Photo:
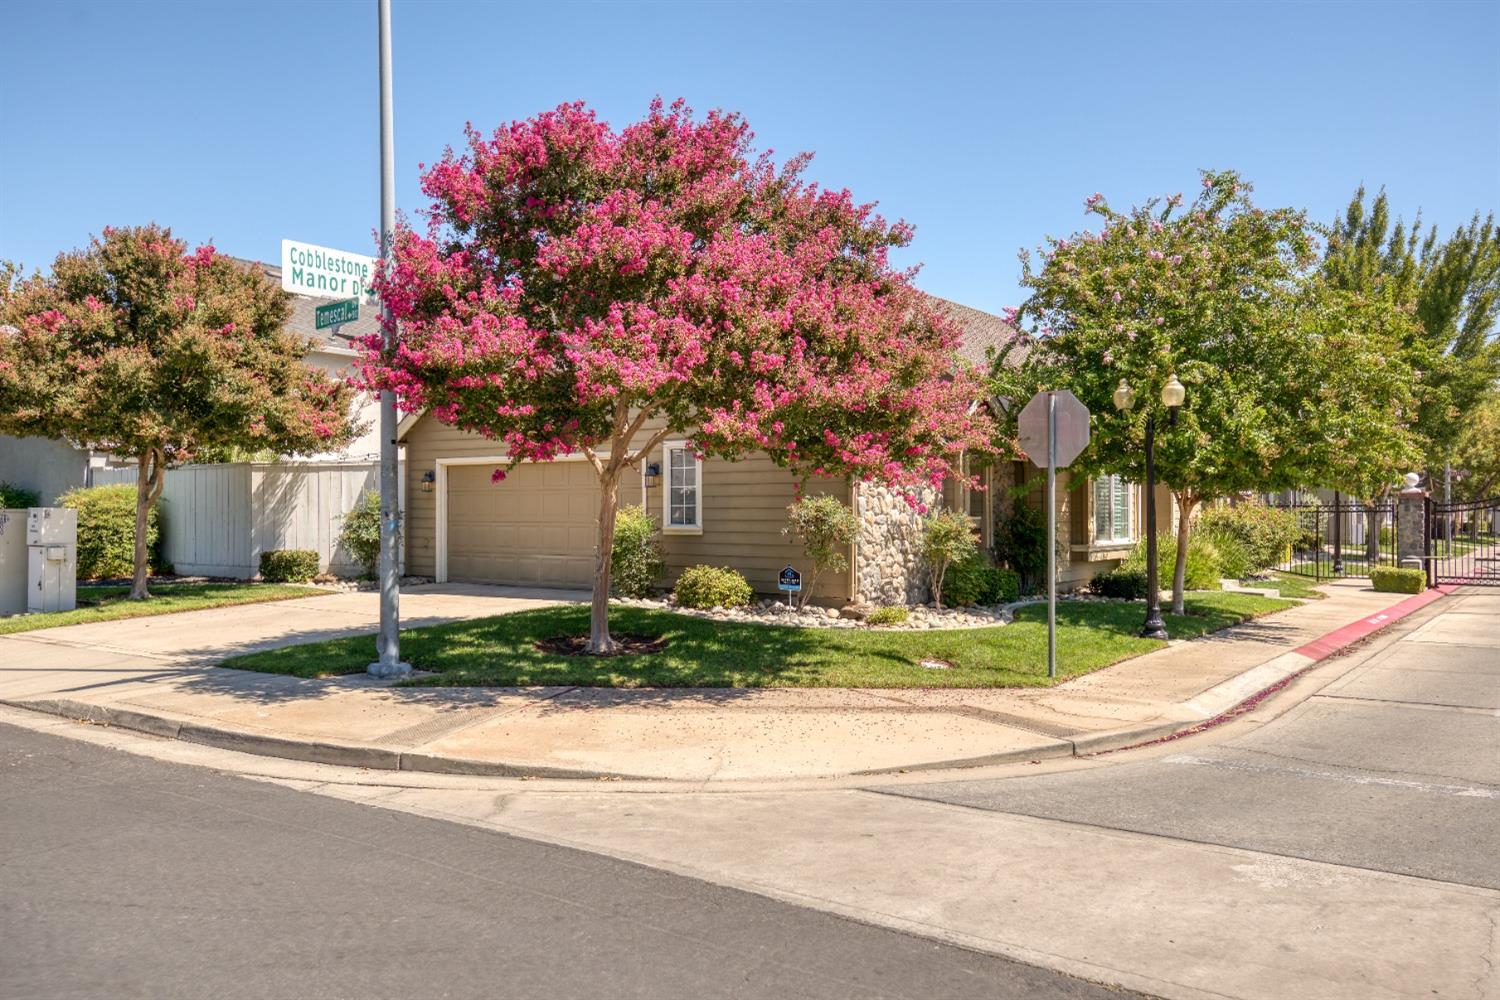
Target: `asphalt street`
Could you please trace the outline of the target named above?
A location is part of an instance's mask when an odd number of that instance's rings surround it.
[[[551,997],[1119,997],[1121,993],[1041,969],[592,854],[133,755],[0,724],[0,997]]]
[[[1307,702],[1247,735],[1207,748],[1089,771],[985,781],[932,783],[891,792],[976,808],[1215,844],[1482,887],[1500,887],[1500,591],[1473,587],[1446,611],[1377,651]]]

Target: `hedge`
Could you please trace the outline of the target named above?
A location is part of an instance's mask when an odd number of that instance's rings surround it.
[[[611,588],[617,595],[640,598],[649,596],[666,569],[653,518],[639,504],[620,508],[616,515],[611,564]]]
[[[1216,540],[1232,539],[1239,544],[1249,562],[1248,571],[1267,569],[1282,561],[1288,548],[1298,541],[1302,533],[1296,512],[1271,507],[1258,503],[1243,503],[1238,506],[1222,506],[1206,508],[1201,515],[1198,524],[1199,529]],[[1243,576],[1245,571],[1233,572],[1237,567],[1226,566],[1226,576]]]
[[[1007,603],[1017,600],[1019,593],[1019,578],[1017,573],[1010,569],[990,565],[983,555],[976,551],[971,556],[950,566],[945,575],[942,598],[944,604],[951,607],[970,605],[986,606]]]
[[[0,509],[22,509],[41,506],[39,493],[28,488],[6,482],[0,480]]]
[[[133,484],[74,488],[58,499],[59,506],[76,510],[78,519],[77,536],[77,574],[80,579],[117,578],[133,576],[137,490]],[[148,516],[147,544],[151,568],[163,569],[159,549],[160,536],[159,509],[153,504]]]
[[[1428,584],[1424,570],[1413,568],[1377,567],[1371,569],[1370,573],[1373,589],[1380,592],[1416,594],[1422,593]]]
[[[1144,599],[1147,595],[1147,575],[1144,568],[1121,567],[1097,574],[1091,581],[1090,589],[1095,595],[1108,598],[1129,600]]]
[[[306,582],[318,574],[320,561],[318,552],[311,550],[271,550],[260,553],[260,576],[266,581],[275,583]]]

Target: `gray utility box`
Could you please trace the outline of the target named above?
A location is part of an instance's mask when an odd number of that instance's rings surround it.
[[[77,510],[65,508],[30,508],[28,512],[26,539],[28,551],[27,586],[27,611],[34,613],[73,610],[76,606],[76,562]]]
[[[27,592],[28,550],[26,544],[26,525],[28,518],[28,511],[24,509],[0,509],[0,616],[24,613],[27,608]]]

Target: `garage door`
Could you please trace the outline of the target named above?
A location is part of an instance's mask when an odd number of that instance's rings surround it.
[[[594,471],[587,462],[569,461],[519,465],[500,483],[491,483],[492,465],[448,467],[448,573],[450,580],[538,586],[588,587],[591,582],[599,489]]]

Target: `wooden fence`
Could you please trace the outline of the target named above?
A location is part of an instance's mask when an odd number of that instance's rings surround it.
[[[247,579],[258,574],[260,553],[277,549],[305,549],[319,552],[321,569],[340,575],[357,575],[365,571],[337,541],[345,518],[364,491],[378,489],[379,463],[310,463],[282,462],[190,465],[167,470],[160,506],[164,556],[179,574]],[[94,484],[136,483],[134,468],[95,469]]]

